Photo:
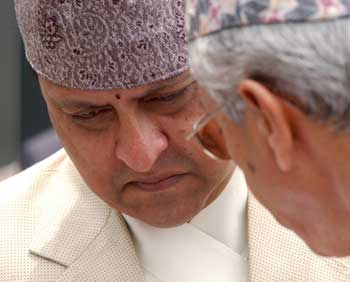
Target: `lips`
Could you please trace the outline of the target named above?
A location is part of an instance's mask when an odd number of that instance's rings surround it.
[[[144,191],[153,192],[159,191],[166,190],[171,188],[183,179],[186,175],[187,174],[172,174],[174,175],[160,177],[146,178],[145,178],[141,180],[129,182],[129,186],[130,185],[134,186]]]

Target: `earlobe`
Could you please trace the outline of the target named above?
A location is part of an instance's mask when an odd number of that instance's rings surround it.
[[[267,88],[262,84],[256,81],[250,80],[243,80],[240,86],[240,94],[245,101],[252,110],[257,113],[256,118],[256,127],[260,134],[266,139],[267,143],[274,155],[275,161],[280,170],[284,172],[290,170],[292,166],[293,136],[289,120],[288,114],[285,110],[283,101],[275,95]]]

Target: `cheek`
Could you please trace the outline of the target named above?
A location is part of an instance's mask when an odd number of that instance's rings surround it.
[[[197,109],[197,111],[185,111],[175,117],[168,118],[165,120],[163,120],[163,127],[165,132],[168,137],[169,143],[169,150],[176,154],[177,156],[181,156],[189,161],[187,163],[191,163],[193,167],[198,170],[206,164],[208,163],[208,157],[204,154],[201,146],[194,137],[190,140],[186,140],[186,136],[191,132],[193,128],[193,124],[202,116],[204,112]],[[210,159],[209,163],[211,163]]]
[[[111,137],[106,133],[96,134],[86,133],[83,131],[75,130],[76,131],[70,135],[68,130],[63,137],[66,151],[75,165],[81,176],[95,194],[110,205],[114,204],[116,201],[115,197],[118,195],[119,188],[118,184],[114,183],[114,174],[119,169],[114,152],[113,137]]]
[[[177,130],[173,130],[173,136],[170,140],[170,150],[176,153],[177,156],[183,156],[183,159],[186,160],[186,165],[191,168],[191,172],[194,173],[196,186],[200,187],[200,191],[207,196],[212,192],[222,186],[223,182],[227,180],[227,178],[233,171],[235,166],[233,162],[229,161],[216,161],[207,156],[203,151],[202,146],[194,139],[188,141],[184,138],[192,128],[193,121],[188,121],[179,126]],[[177,128],[173,123],[171,129]],[[183,128],[188,124],[187,128]],[[193,196],[198,197],[198,194]],[[196,190],[195,194],[199,192]]]
[[[195,97],[189,101],[183,109],[174,115],[162,118],[162,127],[171,140],[175,140],[177,144],[180,144],[184,147],[193,149],[198,150],[199,145],[195,142],[193,140],[189,141],[186,140],[186,136],[193,130],[193,126],[206,112],[199,100],[200,99]]]
[[[247,162],[247,157],[248,157],[246,153],[249,146],[249,144],[244,140],[243,135],[244,137],[242,130],[241,130],[230,121],[229,122],[225,122],[223,126],[223,131],[224,143],[226,147],[231,159],[233,160],[240,166]]]
[[[186,136],[191,132],[192,132],[194,123],[196,122],[207,113],[203,106],[198,98],[194,98],[186,107],[186,108],[175,116],[163,120],[163,127],[169,138],[171,150],[177,150],[177,154],[183,154],[188,161],[188,163],[192,163],[192,167],[197,175],[201,178],[207,187],[212,188],[215,186],[233,170],[233,166],[232,162],[218,162],[213,160],[204,153],[201,145],[194,138],[190,141],[186,140]]]
[[[113,162],[115,161],[114,152],[114,136],[112,130],[99,132],[95,131],[90,131],[80,128],[63,115],[52,112],[50,114],[53,125],[66,151],[82,175],[86,175],[85,179],[89,179],[94,178],[93,181],[96,182],[100,175],[105,175],[103,179],[107,180],[113,168]]]

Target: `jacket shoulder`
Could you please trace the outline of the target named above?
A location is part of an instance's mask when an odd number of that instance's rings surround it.
[[[68,158],[64,151],[60,151],[41,162],[14,176],[0,183],[0,224],[1,228],[0,237],[0,281],[4,282],[17,281],[25,281],[35,269],[35,265],[39,263],[39,258],[34,257],[29,251],[29,247],[31,243],[35,225],[34,223],[37,216],[38,210],[36,207],[36,202],[40,195],[45,193],[45,185],[41,184],[60,171],[66,164]],[[44,281],[51,281],[49,276],[56,277],[58,273],[62,272],[64,267],[47,262],[40,261],[40,265],[45,264],[50,275],[43,277]]]
[[[44,160],[40,162],[18,174],[0,183],[0,209],[8,208],[9,206],[13,206],[16,202],[19,203],[25,204],[25,200],[31,201],[37,192],[38,193],[43,188],[40,184],[40,181],[44,178],[49,177],[59,171],[68,159],[68,158],[64,150],[60,150],[60,151],[56,153]]]
[[[249,238],[249,251],[250,281],[261,281],[278,282],[282,281],[297,282],[307,281],[308,282],[346,282],[350,281],[350,258],[345,258],[341,259],[321,257],[313,253],[303,241],[293,232],[280,225],[265,207],[264,207],[255,199],[253,195],[249,195],[248,216],[249,226],[248,230]]]

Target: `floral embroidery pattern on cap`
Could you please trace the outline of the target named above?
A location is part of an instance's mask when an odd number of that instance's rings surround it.
[[[186,29],[190,40],[227,28],[251,25],[280,23],[291,22],[298,22],[317,21],[333,19],[350,15],[350,0],[311,0],[307,1],[301,0],[187,0],[186,13]]]
[[[129,0],[15,0],[16,13],[21,33],[24,41],[27,58],[34,70],[58,85],[74,88],[87,89],[106,89],[129,88],[138,86],[169,78],[182,72],[188,68],[187,58],[188,54],[184,18],[184,1],[150,0],[139,1]]]

